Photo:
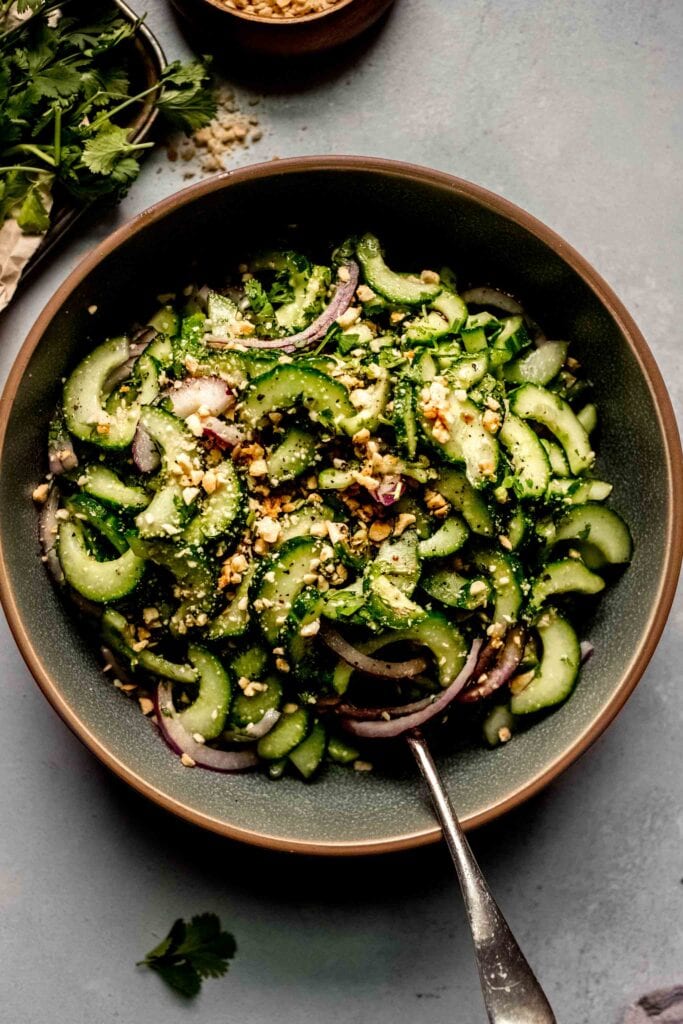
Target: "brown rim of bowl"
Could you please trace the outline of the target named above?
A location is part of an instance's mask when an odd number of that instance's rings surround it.
[[[308,24],[321,20],[327,16],[338,12],[352,4],[356,0],[340,0],[328,9],[304,15],[289,18],[274,18],[252,14],[225,6],[224,0],[203,0],[212,6],[229,15],[234,16],[248,23],[272,26],[280,26],[291,27],[303,24]]]
[[[667,566],[645,632],[646,639],[628,667],[620,686],[599,717],[556,760],[500,803],[462,821],[465,830],[486,824],[538,793],[574,761],[601,735],[635,688],[655,650],[673,602],[683,551],[683,517],[675,518],[674,509],[683,505],[683,455],[673,408],[658,367],[644,337],[617,296],[590,265],[556,233],[514,204],[479,186],[439,171],[392,160],[355,156],[309,156],[253,165],[199,182],[155,204],[110,235],[82,260],[50,299],[30,331],[13,364],[0,401],[0,459],[3,449],[10,411],[27,365],[47,326],[76,285],[116,247],[174,209],[232,183],[318,170],[355,170],[446,187],[515,222],[539,238],[562,257],[599,298],[614,319],[634,353],[650,389],[667,444],[667,472],[672,495],[667,518]],[[44,695],[80,740],[108,767],[140,793],[189,822],[233,839],[272,849],[315,855],[356,855],[403,850],[435,842],[442,836],[438,826],[378,841],[320,843],[263,834],[229,825],[212,816],[195,811],[157,789],[111,754],[63,699],[36,653],[18,612],[0,541],[0,598],[11,630],[24,659]]]

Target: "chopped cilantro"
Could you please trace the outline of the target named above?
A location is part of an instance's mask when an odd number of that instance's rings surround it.
[[[175,921],[166,937],[139,962],[137,966],[145,966],[157,972],[166,983],[184,996],[192,997],[199,993],[203,979],[221,977],[228,971],[230,959],[234,957],[237,947],[232,935],[222,930],[219,918],[210,912],[193,917],[189,923],[179,918]]]

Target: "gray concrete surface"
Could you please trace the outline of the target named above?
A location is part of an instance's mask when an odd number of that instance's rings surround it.
[[[146,805],[102,769],[54,715],[30,678],[3,623],[0,646],[0,1020],[20,1024],[136,1024],[144,1022],[227,1024],[408,1024],[479,1024],[484,1018],[460,902],[445,853],[440,848],[379,860],[319,863],[263,854],[201,834]],[[272,79],[260,107],[265,136],[240,162],[311,152],[351,152],[407,158],[476,180],[524,206],[560,232],[595,264],[634,312],[661,365],[680,414],[683,398],[680,350],[683,251],[681,106],[683,5],[679,0],[508,0],[504,3],[445,0],[400,0],[387,23],[350,58],[330,60],[313,80],[278,88]],[[643,683],[606,736],[541,797],[472,838],[482,865],[564,1024],[617,1024],[627,1002],[649,988],[683,980],[683,699],[683,605],[679,602]],[[207,983],[199,999],[187,1005],[133,964],[177,916],[216,910],[238,938],[239,954],[226,980]],[[182,172],[154,156],[121,209],[70,242],[0,324],[0,369],[4,377],[31,322],[53,290],[86,251],[115,225],[181,185]],[[163,0],[148,0],[149,21],[172,57],[188,53],[188,44]],[[268,68],[253,66],[240,87],[251,96]]]

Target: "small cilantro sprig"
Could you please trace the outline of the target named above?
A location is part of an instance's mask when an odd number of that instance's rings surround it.
[[[139,962],[137,966],[145,966],[157,972],[167,984],[184,996],[193,997],[199,992],[203,979],[222,977],[229,969],[229,960],[235,956],[237,946],[232,935],[222,930],[219,918],[210,912],[193,917],[188,924],[181,919],[176,920],[167,936]]]

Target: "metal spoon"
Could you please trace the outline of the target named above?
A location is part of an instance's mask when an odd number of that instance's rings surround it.
[[[472,934],[483,997],[489,1021],[493,1024],[556,1024],[556,1018],[541,987],[510,930],[486,883],[458,821],[446,789],[423,736],[416,732],[405,737],[430,792],[432,802],[455,866]]]

